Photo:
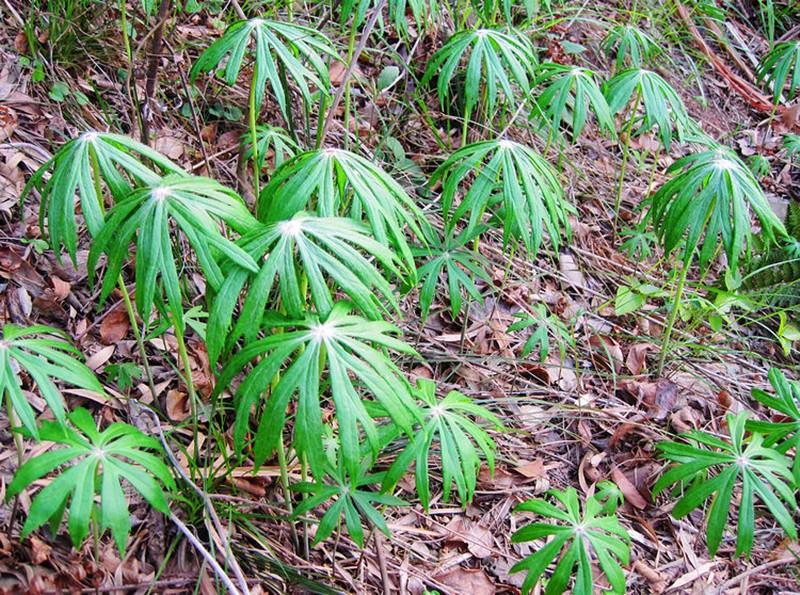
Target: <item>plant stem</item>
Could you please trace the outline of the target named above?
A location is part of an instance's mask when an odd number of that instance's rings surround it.
[[[253,67],[253,72],[249,95],[249,125],[252,148],[252,154],[254,166],[253,182],[254,192],[254,214],[258,217],[258,207],[260,191],[260,181],[259,179],[260,169],[258,157],[257,136],[256,122],[257,118],[256,109],[256,87],[255,82],[258,76],[258,63],[256,62]]]
[[[371,33],[386,3],[386,0],[380,0],[374,8],[373,12],[363,31],[358,46],[356,47],[344,73],[342,83],[336,93],[326,116],[318,142],[318,147],[322,146],[328,131],[332,123],[336,111],[345,91],[346,83],[349,79],[361,53],[364,49]]]
[[[19,426],[18,420],[13,408],[11,400],[10,392],[6,390],[6,407],[9,423],[9,429],[12,433],[14,442],[17,452],[17,458],[18,468],[22,466],[23,460],[24,445],[22,436],[19,432],[15,431]],[[15,496],[8,523],[6,535],[10,540],[12,531],[14,526],[19,503],[19,496]]]
[[[136,314],[121,273],[117,279],[118,289],[122,295],[126,310],[142,361],[145,372],[154,403],[157,403],[157,394],[155,386],[154,379],[149,363],[143,340],[143,337],[136,318]],[[105,205],[102,197],[103,195],[99,175],[100,169],[96,153],[92,147],[89,152],[92,163],[93,177],[93,181],[100,211],[105,215]]]
[[[663,339],[660,360],[656,372],[656,378],[660,378],[666,361],[666,356],[668,349],[671,336],[677,316],[678,309],[683,295],[686,278],[691,264],[691,255],[684,254],[683,264],[675,294],[673,301],[673,305]]]
[[[157,395],[153,376],[146,353],[143,336],[136,319],[136,314],[128,292],[121,274],[120,274],[117,280],[117,284],[123,298],[130,323],[132,332],[133,332],[142,361],[149,388],[150,388],[154,403],[156,403]]]
[[[614,224],[615,236],[617,231],[617,223],[619,219],[619,212],[621,205],[621,201],[622,189],[624,184],[626,168],[629,157],[629,147],[633,126],[641,99],[641,91],[637,91],[636,97],[626,131],[626,136],[623,151],[623,158],[621,166],[615,201],[614,212]]]
[[[182,323],[173,316],[173,327],[178,346],[179,355],[184,374],[184,380],[186,384],[189,398],[190,410],[190,416],[193,421],[192,425],[193,431],[194,457],[196,461],[199,459],[199,446],[198,442],[199,426],[197,415],[199,403],[192,378],[190,363],[187,350]]]
[[[280,481],[283,492],[289,519],[292,515],[294,510],[291,491],[289,486],[288,475],[288,468],[285,447],[282,434],[279,439],[279,443],[276,451],[280,472]],[[294,523],[289,522],[289,528],[295,551],[299,549],[300,543]]]

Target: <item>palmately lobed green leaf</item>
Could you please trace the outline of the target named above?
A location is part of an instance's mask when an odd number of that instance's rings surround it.
[[[53,379],[103,395],[105,391],[95,375],[78,358],[80,354],[62,331],[41,325],[23,327],[12,324],[3,325],[3,337],[0,349],[0,394],[5,394],[28,434],[38,440],[40,436],[35,420],[35,413],[21,389],[17,367],[23,370],[33,379],[45,401],[61,426],[66,423],[65,411],[62,396]]]
[[[35,497],[23,529],[23,538],[50,520],[57,527],[65,510],[66,501],[70,501],[68,529],[75,547],[79,547],[87,536],[91,519],[98,520],[103,529],[109,528],[118,547],[123,554],[130,529],[128,506],[121,484],[122,478],[126,481],[160,512],[169,513],[169,508],[162,486],[175,490],[175,482],[165,464],[159,458],[143,449],[161,450],[160,444],[132,426],[118,422],[101,432],[97,428],[90,414],[84,408],[78,408],[67,415],[70,422],[81,431],[51,422],[44,422],[40,431],[42,438],[68,446],[64,449],[48,451],[25,462],[17,472],[7,491],[7,499],[16,496],[37,480],[64,464],[68,466]],[[100,497],[98,517],[95,495]],[[142,464],[137,467],[127,461]]]
[[[254,58],[252,79],[250,83],[253,90],[256,110],[261,107],[268,82],[284,117],[288,122],[290,106],[286,87],[281,74],[292,79],[307,102],[312,100],[311,86],[325,94],[329,94],[330,82],[326,60],[338,60],[338,54],[322,31],[296,24],[261,18],[236,22],[199,57],[190,71],[190,81],[194,82],[200,74],[218,68],[227,55],[223,78],[229,86],[234,85],[240,73],[245,54],[249,52]]]
[[[23,201],[34,187],[41,191],[40,225],[48,230],[51,245],[60,259],[60,248],[64,246],[74,263],[76,258],[78,229],[75,201],[79,196],[82,214],[91,236],[97,235],[102,226],[105,212],[106,197],[97,193],[105,184],[114,202],[118,202],[138,186],[157,183],[162,174],[180,175],[185,173],[177,164],[145,145],[126,136],[105,132],[89,131],[64,144],[52,158],[38,169],[27,184],[21,195]],[[49,179],[44,181],[47,171],[51,172]],[[145,159],[156,168],[143,164]]]
[[[333,401],[346,465],[351,475],[356,476],[361,459],[358,441],[359,428],[365,433],[372,450],[378,446],[375,424],[364,405],[364,399],[373,398],[383,406],[391,419],[405,432],[410,434],[415,409],[407,381],[388,355],[389,350],[416,357],[414,349],[399,338],[399,329],[387,322],[370,320],[351,314],[353,303],[336,302],[325,319],[309,312],[301,318],[279,322],[269,337],[247,344],[226,366],[217,385],[223,387],[255,359],[254,364],[236,393],[237,409],[235,440],[237,451],[242,452],[245,434],[249,425],[251,407],[266,397],[259,419],[254,448],[255,463],[260,466],[274,449],[285,425],[287,405],[293,396],[299,401],[295,423],[294,447],[307,456],[314,476],[320,478],[325,466],[320,400],[324,396],[322,380],[327,379],[329,393]]]
[[[778,451],[764,446],[763,436],[755,434],[746,435],[748,412],[742,412],[738,415],[728,414],[727,419],[731,442],[726,442],[715,436],[697,431],[686,434],[699,446],[668,442],[655,445],[665,457],[678,462],[655,483],[654,496],[674,483],[684,486],[685,490],[673,509],[672,514],[680,519],[710,500],[707,510],[707,544],[711,555],[715,554],[721,542],[733,502],[734,491],[737,487],[742,491],[738,507],[736,556],[744,552],[748,557],[753,544],[754,526],[754,495],[758,496],[783,529],[793,538],[797,533],[791,516],[798,508],[793,490],[794,480],[791,461]]]
[[[760,222],[762,235],[767,243],[774,243],[778,236],[786,236],[784,226],[771,209],[761,188],[748,169],[729,149],[719,147],[686,156],[674,163],[669,170],[674,176],[652,195],[647,215],[667,253],[672,252],[680,245],[684,246],[684,258],[694,258],[696,250],[699,264],[702,269],[707,268],[721,238],[730,268],[736,269],[743,248],[749,250],[752,243],[750,213],[754,213]]]
[[[527,594],[544,574],[551,563],[557,560],[556,566],[545,587],[545,594],[563,593],[568,589],[571,577],[575,575],[573,592],[588,595],[593,593],[592,551],[596,557],[600,570],[606,577],[615,593],[625,593],[625,579],[620,563],[627,565],[630,560],[630,537],[617,518],[607,513],[602,502],[593,497],[587,499],[582,511],[576,490],[570,487],[566,491],[550,490],[547,494],[560,503],[562,508],[544,499],[530,499],[515,507],[515,512],[533,512],[539,516],[548,517],[557,522],[533,522],[521,528],[511,536],[512,543],[540,540],[552,536],[548,542],[511,568],[511,572],[528,571],[521,590]]]
[[[572,235],[567,215],[575,210],[567,201],[563,189],[553,168],[529,147],[509,140],[492,140],[470,144],[456,151],[433,173],[429,186],[442,182],[442,209],[447,229],[452,231],[462,217],[468,215],[468,230],[471,232],[483,224],[483,215],[494,203],[500,203],[494,213],[503,221],[504,243],[512,237],[521,239],[531,256],[535,256],[541,244],[544,228],[555,250],[559,248],[562,234],[568,238]],[[464,182],[474,174],[474,180],[465,189]],[[463,198],[455,208],[456,196],[463,193]]]

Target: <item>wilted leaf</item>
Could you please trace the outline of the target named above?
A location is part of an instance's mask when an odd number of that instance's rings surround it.
[[[644,367],[646,360],[646,355],[648,351],[658,349],[653,343],[635,343],[630,348],[627,356],[625,360],[625,364],[629,371],[634,375],[639,375]]]
[[[611,477],[622,492],[626,502],[639,509],[643,509],[647,506],[647,502],[632,482],[627,477],[623,472],[616,467],[614,467],[611,472]]]
[[[108,345],[112,345],[124,339],[130,327],[130,322],[127,313],[124,309],[118,308],[107,315],[103,320],[100,327],[100,335],[103,342]]]
[[[448,587],[447,592],[474,595],[494,595],[496,592],[496,587],[483,570],[479,569],[469,569],[458,566],[449,570],[445,573],[434,577],[436,581]]]

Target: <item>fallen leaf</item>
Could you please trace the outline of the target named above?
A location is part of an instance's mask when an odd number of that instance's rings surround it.
[[[176,389],[172,389],[167,392],[166,399],[166,411],[168,416],[172,421],[179,422],[184,420],[190,415],[191,411],[189,399],[187,393]]]
[[[433,578],[438,582],[448,587],[448,593],[470,595],[494,595],[497,588],[482,569],[469,569],[457,566],[444,573],[436,575]]]
[[[513,470],[529,479],[534,479],[543,476],[549,467],[546,466],[541,458],[534,459],[535,460],[516,465]]]
[[[85,364],[90,370],[95,371],[97,370],[107,362],[114,353],[116,349],[116,345],[108,345],[93,354],[86,360]]]
[[[606,367],[610,370],[618,374],[622,371],[623,361],[623,356],[622,351],[618,343],[613,339],[609,337],[597,334],[593,334],[589,336],[589,344],[593,352],[598,356],[598,360]]]
[[[31,563],[38,565],[48,561],[52,552],[52,547],[41,540],[34,536],[30,536],[31,546]]]
[[[559,255],[559,269],[565,281],[575,289],[586,289],[585,279],[574,258],[570,253],[563,253]]]
[[[130,327],[130,323],[126,310],[119,308],[106,315],[101,324],[100,329],[100,335],[103,342],[108,345],[114,344],[122,340],[126,335]]]
[[[634,485],[621,470],[615,467],[611,471],[611,479],[616,483],[623,495],[626,502],[639,509],[643,509],[647,507],[647,502],[645,499]]]
[[[447,541],[466,545],[467,549],[475,558],[482,559],[491,556],[495,545],[492,533],[484,527],[461,516],[456,516],[448,523],[445,528],[448,532]]]
[[[66,299],[71,292],[71,287],[69,283],[63,280],[56,276],[51,276],[50,280],[53,286],[53,292],[54,296],[58,301],[62,301]]]
[[[647,351],[656,350],[657,348],[653,343],[634,343],[629,349],[628,354],[625,360],[625,364],[628,370],[634,375],[640,375],[645,365]]]

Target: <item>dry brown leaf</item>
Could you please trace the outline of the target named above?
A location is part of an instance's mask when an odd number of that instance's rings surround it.
[[[71,292],[71,287],[69,283],[63,280],[56,276],[51,276],[50,280],[53,286],[53,294],[55,298],[59,301],[63,301],[68,297]]]
[[[103,320],[100,326],[100,333],[101,339],[105,344],[110,345],[114,344],[122,340],[126,336],[130,326],[130,322],[126,310],[119,308],[109,313]]]
[[[495,468],[494,476],[485,466],[482,466],[478,474],[478,481],[482,489],[493,490],[504,490],[516,486],[518,482],[518,477],[502,468]]]
[[[629,349],[628,354],[625,360],[625,364],[628,370],[635,376],[641,374],[642,371],[645,365],[647,351],[656,350],[657,346],[652,343],[643,342],[645,343],[634,343]]]
[[[624,360],[621,348],[615,340],[607,336],[593,334],[589,336],[589,344],[592,350],[597,356],[599,361],[610,370],[618,374],[622,371],[623,361]]]
[[[116,345],[107,345],[90,356],[85,363],[88,368],[93,371],[97,370],[107,362],[114,353],[116,349]]]
[[[453,594],[476,595],[494,595],[496,592],[496,587],[485,572],[481,569],[469,569],[457,566],[443,573],[432,577],[438,582],[448,587],[448,592]]]
[[[176,389],[172,389],[167,392],[166,399],[166,411],[168,416],[172,421],[179,422],[184,420],[190,415],[191,411],[189,399],[187,393]]]
[[[647,507],[647,502],[632,482],[627,477],[623,472],[616,467],[611,470],[611,479],[616,483],[623,495],[626,502],[639,509],[643,509]]]
[[[456,516],[447,524],[445,528],[448,532],[447,541],[453,543],[460,543],[466,545],[467,549],[475,558],[482,559],[490,556],[495,546],[494,539],[491,532],[484,527],[461,516]]]
[[[154,143],[154,148],[161,153],[174,161],[180,160],[184,153],[184,145],[181,140],[167,133],[157,138]]]
[[[647,580],[649,584],[649,592],[655,595],[660,595],[667,588],[667,582],[665,576],[661,573],[649,567],[645,562],[640,559],[633,561],[632,570]]]
[[[31,563],[38,565],[43,563],[49,559],[52,552],[52,547],[39,539],[35,536],[30,536],[31,548]]]
[[[559,255],[559,269],[565,281],[576,289],[585,289],[586,285],[584,276],[580,270],[573,256],[567,253],[563,253]]]

